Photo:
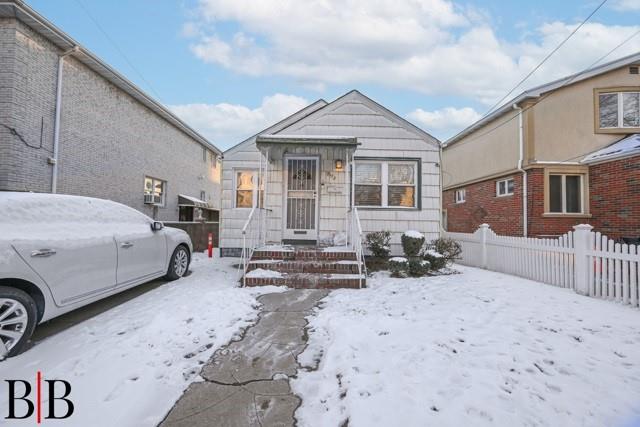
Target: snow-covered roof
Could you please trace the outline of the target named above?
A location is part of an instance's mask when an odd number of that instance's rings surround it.
[[[626,157],[631,155],[640,154],[640,134],[634,134],[588,155],[580,162],[587,164],[614,160],[622,157]]]
[[[180,206],[193,206],[201,208],[209,208],[209,206],[207,202],[202,200],[191,196],[180,194],[177,196],[179,197],[178,204]]]

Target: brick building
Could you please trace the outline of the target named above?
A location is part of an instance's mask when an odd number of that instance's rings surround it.
[[[21,1],[17,0],[0,4],[0,191],[54,192],[110,199],[128,205],[160,220],[192,220],[200,217],[216,219],[219,208],[221,167],[220,150],[124,77]]]
[[[525,92],[444,143],[443,152],[443,216],[445,229],[456,232],[474,232],[481,223],[488,223],[497,234],[518,236],[557,236],[571,230],[574,224],[589,223],[597,230],[613,238],[640,238],[640,53],[531,89]]]

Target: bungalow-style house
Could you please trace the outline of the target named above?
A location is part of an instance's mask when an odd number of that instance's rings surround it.
[[[223,156],[222,203],[220,248],[222,256],[239,256],[245,250],[259,258],[267,255],[253,249],[270,244],[271,258],[275,247],[290,251],[289,258],[294,259],[295,247],[313,247],[315,252],[307,257],[346,261],[339,267],[353,273],[359,271],[347,262],[358,249],[362,236],[368,232],[386,230],[392,232],[392,253],[401,254],[400,234],[411,228],[423,232],[429,240],[438,237],[440,228],[440,144],[435,138],[357,91],[353,90],[330,103],[319,100],[269,128],[226,151]],[[261,270],[274,268],[262,262]]]
[[[586,222],[611,238],[640,238],[640,53],[638,53],[544,85],[528,90],[445,142],[443,150],[443,222],[446,229],[455,232],[474,232],[480,224],[487,222],[497,234],[519,236],[557,236],[571,230],[573,225]]]

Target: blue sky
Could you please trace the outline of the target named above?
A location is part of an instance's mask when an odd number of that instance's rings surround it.
[[[456,2],[444,0],[336,0],[295,2],[272,0],[197,0],[167,1],[29,0],[31,6],[152,95],[164,103],[223,149],[228,147],[320,97],[330,101],[354,87],[443,140],[469,124],[505,94],[601,2],[597,1],[554,1],[520,2],[495,0]],[[640,0],[611,0],[521,89],[582,69],[637,30],[640,16]],[[607,58],[611,59],[640,50],[640,35]],[[105,36],[88,15],[85,8],[109,36]],[[118,48],[136,68],[129,65]]]

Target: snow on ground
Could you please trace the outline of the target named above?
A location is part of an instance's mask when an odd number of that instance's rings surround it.
[[[194,255],[190,276],[164,285],[42,341],[22,355],[0,362],[0,378],[32,379],[39,369],[47,379],[59,378],[69,381],[72,386],[71,399],[75,406],[75,412],[65,425],[92,426],[156,426],[190,383],[195,380],[202,364],[207,361],[216,349],[227,343],[257,318],[258,304],[255,298],[260,294],[279,291],[283,289],[274,287],[237,288],[237,270],[230,265],[239,260],[231,258],[215,258],[211,260],[199,253]],[[0,413],[6,414],[7,399],[0,400]]]
[[[614,303],[577,295],[572,291],[483,270],[460,267],[463,274],[417,279],[394,279],[382,272],[368,280],[369,289],[333,291],[310,319],[310,344],[298,360],[310,370],[300,371],[292,389],[304,400],[295,415],[302,426],[337,426],[348,420],[348,426],[544,426],[606,426],[627,425],[640,417],[640,312]]]

